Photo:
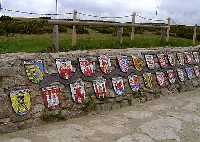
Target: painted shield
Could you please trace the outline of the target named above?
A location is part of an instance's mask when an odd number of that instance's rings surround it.
[[[90,77],[94,76],[95,72],[95,62],[87,60],[86,58],[79,58],[80,67],[82,72],[84,75],[84,76],[89,77]]]
[[[185,69],[186,73],[188,78],[191,79],[195,78],[194,77],[194,72],[192,68],[190,67],[186,68]]]
[[[77,103],[80,104],[82,104],[84,102],[86,94],[85,89],[85,87],[83,86],[85,86],[83,81],[81,80],[77,80],[74,84],[70,84],[71,91],[73,100]]]
[[[185,73],[183,69],[177,69],[177,73],[180,81],[183,82],[185,81]]]
[[[165,54],[157,54],[157,56],[159,60],[160,65],[163,69],[164,68],[168,66],[167,63],[166,59]]]
[[[194,66],[194,72],[197,78],[198,77],[199,78],[200,77],[200,73],[199,66]]]
[[[132,57],[134,66],[136,70],[141,71],[143,70],[145,65],[143,60],[140,58],[133,56]]]
[[[165,87],[166,83],[166,79],[165,74],[164,72],[156,72],[156,76],[157,80],[159,86],[164,87]]]
[[[151,73],[144,73],[143,75],[144,83],[146,88],[152,89],[153,85],[153,78]]]
[[[108,89],[106,79],[102,78],[104,77],[101,77],[97,78],[97,79],[93,81],[93,85],[95,93],[97,98],[103,98],[107,97],[109,92],[108,93]]]
[[[45,107],[49,109],[50,110],[54,110],[59,109],[60,105],[59,107],[60,102],[59,99],[62,92],[60,88],[57,86],[49,86],[51,87],[42,88],[42,94]]]
[[[98,57],[101,71],[106,74],[109,74],[111,71],[111,62],[109,56],[105,55],[102,55]]]
[[[56,64],[58,72],[61,78],[66,79],[70,79],[75,71],[75,69],[74,69],[70,60],[62,59],[56,59]]]
[[[136,75],[129,75],[128,78],[131,89],[135,92],[137,92],[141,87],[140,80],[138,76]]]
[[[177,53],[177,57],[180,65],[184,65],[185,64],[184,61],[184,54],[182,53]]]
[[[118,77],[116,78],[112,78],[112,82],[114,89],[115,93],[119,96],[122,96],[124,94],[125,90],[125,89],[124,83],[122,77]]]
[[[146,63],[149,69],[154,69],[155,68],[155,64],[154,57],[153,55],[145,55],[145,57]]]
[[[174,84],[176,81],[176,75],[174,71],[172,70],[168,70],[167,73],[168,79],[171,84]]]
[[[196,63],[199,63],[200,61],[199,56],[199,52],[193,52],[193,56]]]
[[[189,52],[184,52],[187,65],[188,64],[192,64],[193,62],[192,54]]]
[[[25,115],[30,111],[31,105],[31,93],[29,89],[17,88],[16,89],[10,92],[10,97],[13,109],[17,115],[21,116]]]
[[[176,61],[175,57],[173,53],[168,53],[167,56],[169,62],[172,67],[176,66]]]
[[[36,84],[40,83],[44,78],[45,76],[45,68],[42,60],[30,60],[28,61],[24,61],[25,70],[28,78],[30,81]]]
[[[129,64],[128,57],[126,56],[117,56],[117,58],[120,68],[122,72],[127,73],[129,68]]]

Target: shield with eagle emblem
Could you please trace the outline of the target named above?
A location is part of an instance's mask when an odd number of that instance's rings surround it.
[[[129,69],[129,64],[128,57],[126,56],[117,56],[118,63],[122,72],[127,73]]]
[[[90,77],[94,76],[95,72],[95,62],[93,61],[89,61],[88,59],[84,58],[79,58],[79,61],[81,70],[85,77]]]
[[[60,105],[59,107],[60,102],[59,99],[62,91],[61,90],[58,86],[49,86],[51,87],[42,88],[42,95],[45,107],[49,109],[50,110],[54,110],[59,109]]]
[[[141,87],[140,80],[138,76],[134,74],[132,74],[128,76],[129,84],[131,88],[134,92],[137,92]]]
[[[167,73],[168,79],[171,84],[174,84],[176,81],[176,75],[174,71],[175,70],[168,70]]]
[[[75,67],[74,69],[70,60],[62,59],[56,59],[56,63],[57,69],[59,74],[62,79],[66,79],[66,80],[70,79],[75,71]]]
[[[163,69],[164,68],[168,66],[166,59],[165,54],[157,54],[157,56],[159,60],[160,65]]]
[[[173,53],[168,53],[167,56],[169,63],[172,67],[176,66],[176,59]]]
[[[152,89],[153,85],[153,78],[151,73],[144,73],[143,75],[144,83],[146,88]]]
[[[98,57],[101,71],[105,74],[109,74],[111,71],[111,63],[110,59],[108,55],[102,55]]]
[[[109,93],[107,85],[106,79],[102,78],[104,77],[101,77],[97,78],[97,79],[93,81],[93,85],[95,93],[97,98],[103,98],[107,97]]]
[[[44,79],[46,70],[45,69],[44,64],[42,60],[27,60],[29,61],[24,61],[24,65],[27,76],[30,81],[36,84],[40,83],[43,79]]]
[[[154,57],[153,55],[145,55],[145,58],[147,66],[149,69],[154,69],[155,68],[155,64]]]
[[[30,110],[31,108],[31,91],[29,89],[19,88],[15,88],[14,90],[10,92],[10,97],[12,105],[12,107],[16,114],[20,116],[26,115]]]
[[[112,78],[112,82],[114,90],[117,95],[118,96],[122,96],[124,94],[125,88],[124,83],[122,77],[115,77],[117,78]]]
[[[141,58],[134,56],[132,56],[133,62],[133,64],[136,70],[141,71],[143,70],[145,65],[143,60]]]
[[[71,84],[70,85],[72,96],[72,97],[74,101],[75,102],[79,104],[82,104],[84,101],[86,96],[85,87],[83,86],[85,86],[84,82],[80,79],[79,81],[78,79],[75,83]]]
[[[156,76],[157,80],[159,86],[164,87],[165,87],[166,83],[166,79],[165,74],[164,72],[156,72]]]

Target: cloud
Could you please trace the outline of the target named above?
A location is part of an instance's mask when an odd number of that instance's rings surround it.
[[[160,19],[165,19],[170,16],[173,20],[173,23],[188,24],[200,24],[200,19],[199,21],[200,14],[199,9],[200,1],[198,0],[141,0],[58,0],[59,4],[59,13],[67,12],[71,12],[75,9],[81,12],[103,16],[117,16],[130,15],[134,12],[136,12],[140,15],[151,18]],[[3,7],[10,9],[26,11],[44,13],[48,12],[53,13],[55,12],[55,0],[15,0],[13,3],[13,0],[3,0]],[[13,12],[8,14],[16,16]],[[155,15],[157,9],[158,11],[158,16]],[[140,21],[140,18],[137,18],[137,21]],[[131,20],[130,18],[125,20]]]

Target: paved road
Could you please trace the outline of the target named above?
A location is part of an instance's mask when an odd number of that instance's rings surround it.
[[[0,135],[0,142],[200,142],[200,89],[185,93],[180,94],[175,96],[163,96],[159,99],[148,102],[144,104],[138,104],[133,106],[110,112],[108,112],[96,115],[91,114],[87,116],[63,122],[59,122],[53,123],[36,128],[28,129],[9,134]]]

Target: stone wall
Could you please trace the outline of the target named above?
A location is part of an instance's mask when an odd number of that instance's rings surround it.
[[[175,71],[179,68],[185,69],[187,67],[192,67],[200,65],[194,58],[191,64],[180,65],[176,59],[176,66],[170,66],[168,60],[166,60],[168,65],[164,68],[160,67],[159,61],[156,55],[159,54],[164,53],[167,58],[168,53],[172,53],[176,56],[177,52],[183,53],[186,51],[193,53],[194,51],[199,53],[199,47],[187,47],[182,48],[167,48],[143,49],[134,48],[128,49],[99,50],[91,51],[76,51],[64,53],[34,53],[30,54],[26,53],[22,53],[4,54],[0,55],[0,132],[5,133],[40,125],[48,121],[72,118],[81,116],[90,112],[91,111],[101,112],[102,111],[107,111],[120,108],[125,106],[132,105],[137,102],[144,102],[160,96],[161,95],[170,95],[175,94],[181,91],[187,91],[199,87],[200,81],[200,76],[195,76],[195,71],[192,78],[188,78],[186,72],[184,81],[181,81],[176,72],[176,80],[173,84],[169,82],[166,75],[167,71],[171,69]],[[18,115],[11,105],[13,105],[10,96],[12,91],[17,88],[25,88],[30,90],[31,98],[31,102],[30,111],[29,109],[25,115]],[[43,60],[46,70],[44,79],[37,84],[32,83],[27,76],[24,64],[24,60]],[[59,99],[59,106],[51,110],[45,106],[43,97],[42,96],[42,89],[56,84],[62,90]],[[72,65],[76,68],[76,70],[72,77],[68,80],[60,78],[55,61],[58,58],[65,58],[72,61]],[[86,97],[83,103],[79,104],[74,102],[71,95],[70,84],[74,83],[77,79],[82,79],[85,84]],[[102,75],[107,80],[108,84],[109,92],[107,97],[98,99],[95,95],[93,87],[93,80]],[[85,77],[81,71],[78,58],[83,57],[88,58],[96,63],[95,75],[91,77]],[[107,54],[111,58],[112,72],[106,75],[102,73],[99,66],[98,57],[103,54]],[[112,78],[122,76],[125,87],[125,91],[123,95],[117,96],[113,88],[112,82]],[[129,70],[126,74],[120,71],[116,58],[118,55],[124,55],[128,56],[129,64]],[[133,73],[138,75],[140,79],[141,87],[139,91],[133,92],[129,84],[128,76]],[[137,71],[134,66],[132,60],[132,56],[140,57],[144,61],[145,65],[142,71]],[[147,72],[152,73],[153,81],[152,88],[147,88],[144,83],[143,78],[143,74]],[[146,64],[144,56],[149,54],[154,55],[155,65],[155,69],[149,69]],[[164,86],[159,85],[156,76],[156,72],[164,72],[166,76],[166,81]]]

